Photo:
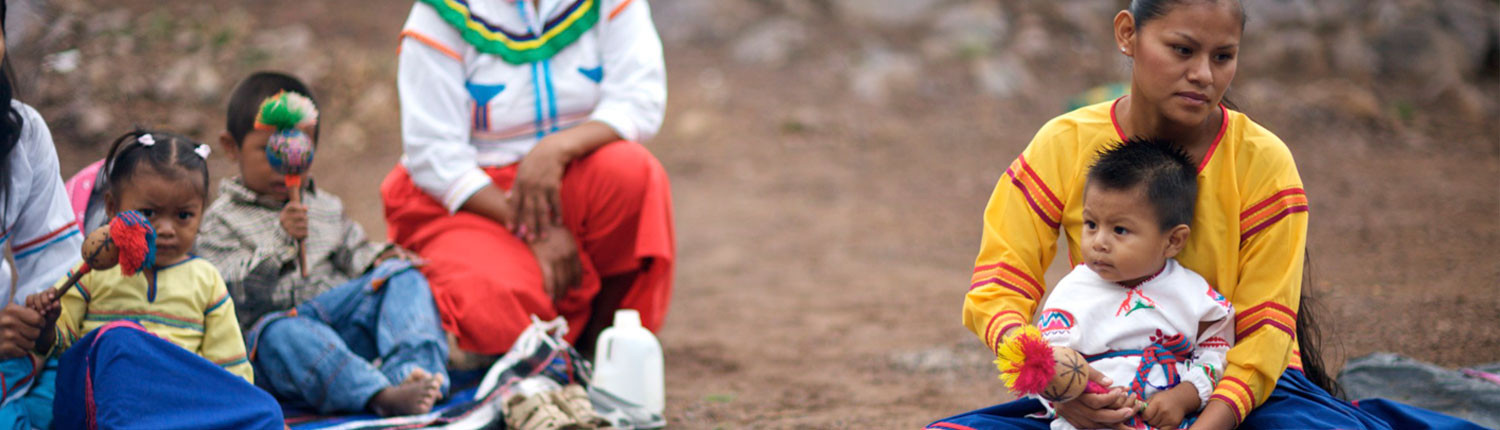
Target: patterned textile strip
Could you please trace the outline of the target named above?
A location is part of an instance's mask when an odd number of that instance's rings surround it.
[[[1023,156],[1019,156],[1006,171],[1005,175],[1010,177],[1012,182],[1023,194],[1034,211],[1046,224],[1054,229],[1060,227],[1060,222],[1062,215],[1063,204],[1032,169]]]
[[[1236,339],[1244,339],[1257,330],[1265,326],[1270,326],[1278,329],[1295,338],[1296,313],[1284,305],[1273,302],[1265,302],[1250,308],[1244,312],[1235,315]]]
[[[467,0],[420,0],[434,8],[442,19],[459,31],[461,36],[477,50],[484,53],[495,55],[512,64],[526,64],[548,59],[577,40],[597,23],[600,13],[599,0],[578,0],[571,4],[559,15],[544,25],[541,31],[516,34],[505,30],[472,13]]]
[[[1294,213],[1305,212],[1309,210],[1308,201],[1303,188],[1290,188],[1281,191],[1245,210],[1241,215],[1241,242],[1289,215]]]

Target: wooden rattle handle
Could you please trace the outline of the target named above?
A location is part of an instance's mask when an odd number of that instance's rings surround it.
[[[291,203],[301,203],[301,176],[289,174],[285,178]],[[298,258],[298,264],[300,276],[305,279],[309,277],[305,247],[305,239],[298,239],[296,243]]]

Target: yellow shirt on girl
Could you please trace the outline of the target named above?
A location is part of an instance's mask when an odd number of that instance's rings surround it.
[[[1301,368],[1294,336],[1306,241],[1308,202],[1290,152],[1280,139],[1241,113],[1221,108],[1224,118],[1214,142],[1198,169],[1199,192],[1188,244],[1177,257],[1180,263],[1203,276],[1212,286],[1229,299],[1235,309],[1235,346],[1228,352],[1224,379],[1216,387],[1212,397],[1229,403],[1239,421],[1258,404],[1265,401],[1286,367]],[[1048,121],[1000,179],[985,210],[983,236],[963,310],[963,323],[995,351],[1007,329],[1030,322],[1045,292],[1044,272],[1054,258],[1059,232],[1066,232],[1070,263],[1078,264],[1083,193],[1087,172],[1101,149],[1126,140],[1113,114],[1114,103],[1106,102],[1082,108]]]
[[[125,320],[136,322],[155,335],[195,353],[253,383],[253,370],[246,358],[244,341],[226,285],[215,267],[205,260],[192,255],[188,260],[156,270],[157,284],[154,292],[143,274],[125,277],[118,266],[107,270],[93,271],[83,276],[76,288],[70,289],[61,300],[61,313],[57,323],[54,354],[62,352],[87,333],[111,322]]]

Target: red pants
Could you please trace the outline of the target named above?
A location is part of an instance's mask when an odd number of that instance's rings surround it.
[[[381,189],[390,240],[421,255],[430,262],[421,270],[428,278],[445,330],[458,336],[460,349],[492,355],[505,353],[522,330],[529,326],[533,314],[546,321],[564,315],[569,324],[568,340],[575,341],[587,324],[602,278],[642,270],[623,299],[620,307],[638,310],[647,329],[659,330],[670,300],[675,245],[668,178],[656,158],[638,143],[622,141],[607,144],[568,165],[560,183],[564,223],[577,242],[584,272],[583,281],[556,304],[544,290],[541,269],[527,245],[493,220],[463,211],[452,215],[436,200],[414,185],[405,167],[398,164],[383,181]],[[484,168],[495,185],[506,191],[512,187],[518,167],[514,165]]]

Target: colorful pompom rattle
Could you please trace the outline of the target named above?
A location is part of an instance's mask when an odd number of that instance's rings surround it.
[[[95,269],[104,270],[120,265],[123,274],[129,276],[154,268],[156,234],[149,221],[138,211],[128,211],[117,215],[108,225],[97,228],[86,237],[82,247],[83,264],[59,287],[57,297],[62,297],[85,275]],[[150,282],[155,283],[154,275]]]
[[[1081,354],[1069,348],[1052,346],[1043,338],[1036,326],[1024,325],[1000,346],[995,362],[1001,373],[1000,377],[1013,394],[1020,396],[1036,395],[1053,402],[1065,402],[1075,399],[1085,393],[1100,394],[1108,393],[1108,388],[1090,380],[1087,362]]]
[[[312,139],[298,127],[316,125],[319,113],[310,98],[298,93],[283,91],[262,101],[255,123],[255,129],[273,130],[265,149],[270,168],[284,176],[284,182],[288,190],[291,203],[300,203],[300,194],[302,187],[302,176],[312,165],[315,149]],[[298,239],[297,245],[299,268],[302,278],[308,276],[304,243]]]

